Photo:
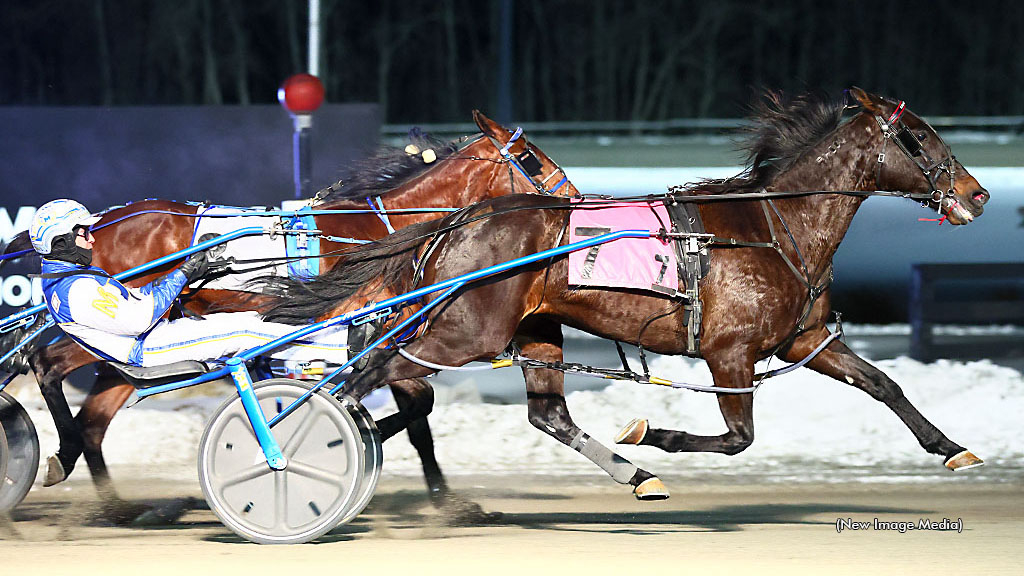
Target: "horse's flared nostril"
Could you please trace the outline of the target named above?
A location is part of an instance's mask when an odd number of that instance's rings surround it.
[[[974,193],[972,197],[974,201],[980,205],[983,205],[987,203],[990,197],[989,192],[983,188],[978,191]]]

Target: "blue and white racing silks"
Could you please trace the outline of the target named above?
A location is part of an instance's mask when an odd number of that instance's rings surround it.
[[[166,312],[188,281],[178,269],[159,280],[139,288],[128,288],[96,267],[85,267],[65,262],[42,259],[42,270],[44,274],[78,271],[86,272],[54,279],[44,278],[42,284],[45,302],[53,318],[66,333],[93,353],[104,359],[141,365],[142,345],[143,337]]]
[[[85,267],[63,262],[43,259],[42,273],[81,272],[59,278],[43,278],[43,290],[46,304],[57,323],[69,336],[99,358],[142,366],[154,366],[186,360],[213,360],[267,343],[296,330],[295,326],[263,321],[256,312],[244,312],[212,314],[200,319],[184,318],[171,321],[161,318],[187,283],[184,274],[177,270],[159,280],[139,288],[128,288],[97,267]],[[335,326],[294,341],[288,346],[274,350],[270,355],[275,358],[300,361],[321,360],[342,364],[348,360],[347,329],[343,326]]]

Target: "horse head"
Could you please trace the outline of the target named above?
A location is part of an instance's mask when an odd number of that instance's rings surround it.
[[[508,162],[518,178],[525,179],[539,193],[562,196],[578,196],[579,192],[559,165],[540,149],[530,142],[522,130],[511,131],[489,118],[478,110],[473,110],[473,119],[483,134],[495,147],[504,162]]]
[[[878,190],[897,190],[909,193],[942,214],[954,225],[968,224],[982,214],[990,195],[966,169],[953,156],[949,147],[929,124],[906,108],[905,103],[870,94],[854,86],[848,91],[859,103],[865,112],[873,116],[881,134],[875,184]]]

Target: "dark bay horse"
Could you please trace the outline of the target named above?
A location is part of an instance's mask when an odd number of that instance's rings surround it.
[[[558,165],[523,136],[510,143],[510,132],[475,110],[474,118],[482,133],[461,146],[418,135],[414,151],[386,148],[361,163],[339,187],[333,187],[320,197],[315,209],[368,209],[367,199],[381,198],[386,209],[461,207],[489,197],[512,193],[554,189],[565,175]],[[118,373],[67,338],[33,351],[29,360],[59,433],[60,449],[48,459],[45,486],[61,482],[71,473],[79,456],[84,454],[95,483],[112,517],[131,518],[138,510],[116,497],[101,451],[101,443],[111,420],[134,390]],[[113,274],[187,247],[192,237],[198,206],[167,201],[153,200],[139,202],[107,212],[95,227],[94,264]],[[420,456],[432,502],[454,514],[473,514],[476,509],[450,493],[434,456],[432,437],[425,417],[433,406],[433,390],[423,380],[407,380],[391,385],[400,412],[380,427],[385,440],[405,427]],[[387,224],[376,214],[316,215],[317,227],[327,235],[367,240],[380,239],[388,234]],[[267,300],[261,294],[210,289],[194,291],[184,296],[186,310],[195,313],[259,309]],[[62,388],[63,379],[73,370],[96,362],[98,367],[98,380],[87,396],[77,416],[73,418]],[[387,217],[391,226],[398,229],[442,215],[437,213],[421,214],[392,214]],[[498,151],[508,143],[508,152],[518,157],[527,154],[520,162],[529,174],[514,169]],[[354,245],[321,240],[321,254],[339,254]],[[172,269],[172,265],[126,283],[135,286],[149,282]],[[27,233],[22,233],[7,246],[5,254],[28,247]],[[576,195],[577,189],[566,179],[556,193]],[[322,266],[325,271],[337,261],[337,257],[325,257]],[[429,148],[437,160],[422,154]]]
[[[750,388],[756,361],[775,355],[790,362],[802,359],[826,339],[832,259],[863,199],[873,191],[898,191],[919,198],[956,225],[967,224],[982,213],[989,193],[963,168],[931,127],[895,102],[853,89],[858,112],[844,121],[845,104],[810,95],[787,102],[769,93],[753,118],[749,168],[738,177],[692,185],[678,199],[697,204],[706,229],[717,237],[766,244],[760,247],[711,245],[710,273],[699,283],[703,307],[701,355],[710,367],[716,388]],[[663,354],[686,354],[686,323],[678,301],[629,290],[580,289],[568,286],[566,256],[507,272],[468,286],[430,313],[424,332],[404,348],[414,356],[433,363],[458,366],[471,361],[493,359],[514,342],[525,357],[545,362],[563,360],[561,324]],[[428,255],[422,279],[414,281],[409,260],[422,247],[421,237],[453,222],[451,218],[410,227],[378,243],[346,254],[345,261],[310,285],[287,285],[288,294],[267,317],[288,320],[294,313],[309,314],[311,306],[329,307],[318,295],[341,297],[360,288],[364,279],[382,279],[394,292],[403,292],[566,243],[569,201],[563,198],[510,196],[476,204],[466,217],[491,215],[452,229]],[[629,483],[639,499],[667,498],[668,492],[656,476],[630,463],[583,432],[572,421],[564,399],[563,373],[546,366],[524,366],[530,423],[588,457],[620,483]],[[917,411],[895,382],[835,339],[806,366],[864,391],[890,408],[908,427],[926,451],[942,456],[948,469],[965,469],[983,462],[943,434]],[[638,419],[621,431],[616,442],[655,446],[667,451],[737,454],[754,442],[753,393],[717,393],[728,431],[715,437],[652,427]],[[388,350],[374,350],[368,368],[347,382],[343,391],[358,398],[391,381],[428,375],[434,371]],[[745,198],[779,191],[775,199]],[[795,191],[814,191],[804,195],[787,195]]]

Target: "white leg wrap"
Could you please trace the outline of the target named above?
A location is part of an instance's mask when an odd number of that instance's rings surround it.
[[[600,443],[581,431],[570,443],[570,447],[579,452],[604,470],[618,483],[625,484],[634,476],[638,468]]]

